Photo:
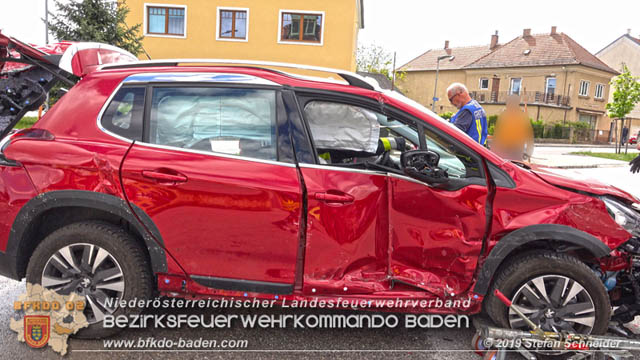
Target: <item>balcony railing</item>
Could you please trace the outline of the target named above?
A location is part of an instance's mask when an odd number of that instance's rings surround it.
[[[534,104],[541,104],[560,107],[570,107],[570,97],[551,93],[547,93],[539,91],[524,91],[520,93],[521,103]],[[480,103],[491,104],[504,104],[511,93],[507,91],[494,92],[487,90],[483,90],[481,91],[474,91],[470,92],[471,97]]]

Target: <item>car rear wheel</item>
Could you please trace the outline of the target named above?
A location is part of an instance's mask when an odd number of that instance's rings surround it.
[[[506,307],[493,293],[496,288],[506,295],[519,310],[545,331],[563,331],[586,334],[604,334],[607,330],[611,312],[611,307],[606,289],[602,282],[588,266],[571,255],[543,252],[519,258],[506,265],[497,276],[491,293],[485,301],[485,309],[488,314],[498,325],[508,328],[529,330],[528,326],[511,310]]]
[[[62,295],[68,295],[74,292],[85,297],[86,303],[84,313],[90,325],[80,331],[74,336],[82,338],[99,338],[109,336],[118,332],[117,328],[103,328],[102,323],[106,315],[117,315],[137,313],[142,309],[130,308],[119,308],[113,305],[121,300],[144,300],[151,297],[153,289],[152,276],[146,254],[142,248],[131,235],[114,225],[98,222],[83,222],[66,226],[50,234],[39,244],[29,262],[27,270],[27,282],[34,284],[39,284]]]

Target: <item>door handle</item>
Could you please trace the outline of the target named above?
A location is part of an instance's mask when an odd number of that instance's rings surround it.
[[[319,192],[314,194],[314,198],[317,200],[324,201],[330,203],[350,203],[354,201],[354,197],[352,195],[346,194],[335,194],[324,192]]]
[[[188,180],[186,176],[178,173],[174,174],[163,172],[159,170],[142,170],[142,176],[148,178],[160,181],[161,182],[185,182]]]

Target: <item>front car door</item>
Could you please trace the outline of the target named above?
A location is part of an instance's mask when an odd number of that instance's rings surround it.
[[[133,145],[122,163],[122,181],[127,199],[149,215],[157,227],[169,252],[192,278],[202,285],[217,289],[240,290],[270,293],[292,293],[295,276],[302,195],[296,167],[294,161],[279,87],[253,83],[251,77],[221,75],[221,83],[211,74],[194,75],[197,84],[190,83],[183,73],[176,81],[167,82],[171,74],[162,74],[157,81],[150,75],[120,89],[125,92],[131,85],[147,89],[144,140]],[[202,84],[203,79],[213,80]]]
[[[391,285],[388,276],[388,257],[389,239],[388,202],[389,196],[388,179],[384,171],[367,169],[357,164],[350,164],[348,160],[354,160],[359,152],[373,151],[378,144],[379,132],[377,117],[382,115],[366,107],[303,94],[298,93],[298,101],[304,121],[298,123],[310,137],[311,142],[314,146],[312,157],[298,157],[300,170],[306,187],[307,203],[307,220],[303,292],[312,295],[341,295],[364,294],[387,291]]]
[[[448,182],[438,185],[428,184],[406,176],[391,174],[390,222],[392,242],[390,258],[391,273],[394,279],[428,291],[440,297],[461,295],[467,292],[473,281],[478,258],[480,256],[486,230],[486,207],[489,192],[487,187],[481,158],[446,133],[427,127],[425,133],[427,137],[426,148],[439,154],[440,158],[439,168],[447,171],[449,178]]]
[[[308,204],[308,222],[305,264],[305,289],[316,293],[320,291],[346,294],[365,292],[381,294],[393,290],[398,285],[426,296],[452,296],[461,294],[471,286],[478,257],[481,251],[486,229],[485,209],[488,191],[481,158],[445,132],[389,106],[382,107],[377,103],[345,96],[328,97],[324,94],[299,94],[298,101],[317,154],[316,164],[300,164],[307,190]],[[440,167],[446,169],[451,179],[447,184],[437,187],[406,176],[400,168],[399,159],[401,152],[418,147],[438,152],[441,158]],[[373,138],[384,144],[383,138],[404,138],[406,148],[391,150],[387,160],[380,152],[372,153],[374,146],[367,147],[363,140]]]

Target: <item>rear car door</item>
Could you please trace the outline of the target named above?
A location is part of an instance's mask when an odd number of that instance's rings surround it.
[[[127,199],[146,212],[156,225],[169,252],[192,278],[201,284],[212,288],[275,293],[291,293],[295,275],[301,205],[301,189],[287,133],[286,115],[283,110],[279,87],[268,86],[210,83],[196,85],[179,82],[157,84],[152,76],[147,78],[144,140],[132,146],[122,164],[122,181]],[[207,76],[200,76],[198,82]]]

